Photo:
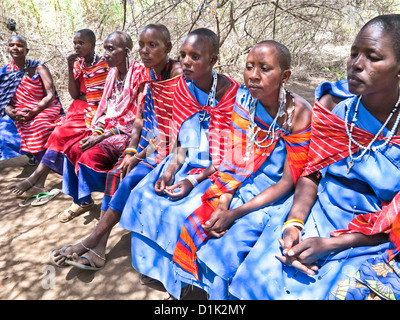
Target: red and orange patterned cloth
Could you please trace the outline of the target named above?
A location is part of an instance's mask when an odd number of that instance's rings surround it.
[[[198,279],[198,272],[196,252],[200,246],[208,237],[207,233],[202,229],[201,225],[207,221],[218,205],[220,196],[225,193],[236,189],[248,178],[260,168],[270,154],[280,138],[284,139],[287,152],[288,161],[294,183],[296,183],[302,172],[307,159],[308,150],[311,130],[309,126],[300,132],[290,134],[286,133],[282,130],[277,130],[275,139],[268,152],[255,146],[249,160],[244,159],[247,142],[247,132],[249,124],[249,111],[244,107],[239,105],[237,100],[233,106],[232,119],[232,128],[229,143],[227,147],[223,161],[220,165],[213,185],[208,188],[202,198],[203,204],[197,209],[185,220],[180,236],[176,245],[173,260],[177,263],[185,270],[191,273]],[[260,119],[256,119],[257,125],[266,130],[270,127]],[[266,134],[264,131],[259,138],[262,139]]]
[[[209,147],[212,163],[216,168],[220,164],[224,156],[224,152],[226,143],[226,136],[223,132],[230,132],[230,122],[226,119],[230,119],[232,114],[232,108],[239,85],[236,81],[226,76],[231,83],[232,83],[230,87],[214,108],[207,106],[202,106],[190,92],[185,82],[183,75],[177,85],[174,103],[174,110],[172,120],[172,129],[171,146],[173,147],[178,137],[179,131],[184,121],[196,113],[205,110],[210,114],[209,131]],[[197,172],[190,172],[190,174],[199,173]]]
[[[88,128],[93,129],[92,120],[102,97],[106,78],[109,70],[109,68],[104,58],[105,57],[100,57],[97,63],[92,66],[89,66],[85,63],[84,58],[80,58],[75,62],[73,70],[74,78],[77,79],[81,77],[85,89],[86,99],[88,105],[84,111],[85,122]]]
[[[57,122],[62,118],[62,106],[57,96],[51,104],[30,120],[24,123],[15,123],[21,138],[21,146],[20,151],[29,152],[33,154],[44,151],[46,142],[56,126]],[[40,76],[37,72],[32,78],[27,74],[24,75],[16,90],[15,94],[11,100],[11,104],[15,107],[17,113],[23,114],[25,109],[33,110],[43,98],[45,95],[45,90]],[[11,72],[15,70],[19,70],[17,66],[12,62],[7,65],[7,71]],[[28,64],[27,67],[34,66],[41,64],[33,60],[28,60]]]
[[[349,139],[345,130],[345,121],[341,118],[330,111],[316,100],[315,103],[312,124],[312,136],[310,146],[308,162],[304,171],[303,175],[308,175],[321,169],[332,163],[345,158],[349,156]],[[400,206],[400,194],[397,194],[390,203],[383,203],[382,210],[374,213],[359,215],[350,222],[348,229],[338,230],[331,233],[331,236],[338,236],[345,233],[349,233],[360,232],[367,235],[372,235],[380,233],[388,233],[397,250],[389,252],[389,258],[392,258],[400,248],[400,223],[398,214]],[[374,138],[373,134],[355,126],[352,133],[353,138],[362,145],[367,145]],[[393,136],[390,143],[400,146],[400,136]],[[354,144],[352,144],[351,152],[356,152],[359,148]],[[382,135],[379,139],[383,140],[385,139]]]

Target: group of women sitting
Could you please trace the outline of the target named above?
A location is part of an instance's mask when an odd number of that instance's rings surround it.
[[[26,40],[19,36],[12,36],[8,43],[12,61],[1,70],[0,122],[2,159],[24,153],[32,153],[40,164],[32,175],[11,187],[23,206],[44,204],[57,194],[45,191],[45,182],[50,170],[62,175],[62,192],[72,197],[72,205],[57,216],[63,224],[93,208],[92,192],[104,192],[99,222],[89,235],[71,245],[63,245],[50,251],[49,260],[57,267],[75,267],[87,270],[99,270],[105,265],[107,241],[116,223],[131,232],[132,265],[140,274],[142,283],[162,288],[170,299],[184,299],[188,288],[193,285],[205,291],[211,299],[398,299],[400,291],[398,253],[400,246],[400,231],[397,206],[400,188],[400,14],[378,16],[366,23],[356,36],[348,59],[346,80],[323,83],[316,88],[313,108],[303,97],[285,88],[291,74],[291,54],[283,44],[270,40],[255,44],[248,53],[243,75],[244,85],[213,69],[220,53],[218,37],[209,29],[201,28],[190,32],[180,45],[178,61],[169,57],[172,47],[168,29],[162,24],[148,24],[138,36],[138,51],[141,63],[131,57],[134,42],[126,32],[116,31],[105,37],[103,57],[95,54],[95,34],[89,29],[79,30],[74,36],[75,53],[68,57],[69,91],[74,101],[64,116],[49,70],[39,62],[25,59],[29,49]]]

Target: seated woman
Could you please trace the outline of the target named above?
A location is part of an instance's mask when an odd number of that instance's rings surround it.
[[[167,57],[172,47],[168,30],[163,24],[149,24],[141,32],[139,38],[139,54],[146,67],[140,76],[139,101],[143,101],[135,119],[130,145],[124,152],[115,168],[107,174],[107,184],[101,210],[100,222],[89,236],[75,245],[53,250],[49,259],[57,266],[73,265],[83,269],[97,270],[105,265],[105,252],[108,238],[113,227],[119,220],[123,209],[131,191],[141,179],[149,173],[163,158],[168,150],[170,123],[172,116],[172,103],[177,82],[181,73],[180,63]],[[151,144],[150,140],[156,138],[160,143],[155,151]]]
[[[290,65],[291,59],[289,50],[283,45],[274,41],[264,41],[255,45],[248,54],[244,74],[245,85],[238,90],[233,108],[231,141],[214,183],[206,191],[202,199],[202,203],[185,221],[174,252],[174,260],[176,264],[176,278],[184,283],[197,285],[207,291],[211,299],[225,299],[229,297],[228,288],[237,269],[266,226],[273,230],[289,211],[295,184],[301,173],[307,158],[310,134],[311,106],[301,97],[284,88],[291,74]]]
[[[79,138],[83,132],[93,129],[91,122],[100,100],[103,92],[106,77],[109,69],[103,57],[99,57],[95,52],[96,37],[92,30],[87,29],[83,29],[76,32],[73,39],[75,52],[68,57],[69,89],[69,93],[74,100],[69,108],[65,117],[57,125],[55,129],[50,136],[45,146],[46,151],[38,167],[28,178],[12,187],[13,192],[24,197],[28,197],[44,189],[45,182],[50,170],[62,175],[63,161],[63,152]],[[43,197],[44,203],[47,201]]]
[[[8,40],[8,51],[13,60],[2,69],[1,86],[2,90],[1,95],[1,112],[7,114],[15,123],[20,139],[20,152],[32,153],[39,162],[45,152],[45,145],[57,122],[60,121],[64,114],[61,104],[57,96],[53,82],[52,77],[48,68],[39,62],[25,58],[29,51],[26,40],[23,37],[15,35]]]
[[[400,15],[386,15],[373,18],[361,29],[352,45],[347,67],[348,88],[352,96],[337,103],[330,93],[319,98],[314,104],[312,134],[308,163],[296,187],[293,205],[285,223],[274,232],[267,227],[236,273],[229,288],[232,295],[241,299],[323,299],[343,296],[345,288],[336,292],[337,284],[353,276],[365,260],[379,257],[387,249],[391,247],[386,234],[365,235],[361,233],[345,233],[336,237],[330,237],[331,232],[341,229],[347,229],[349,222],[356,216],[382,210],[382,202],[389,202],[400,190],[399,106],[400,98],[399,86],[400,70],[399,37]],[[280,255],[279,243],[283,249]]]
[[[208,178],[213,174],[223,158],[227,136],[230,131],[230,121],[234,101],[239,84],[228,76],[216,73],[213,68],[218,59],[219,49],[218,39],[215,33],[208,29],[200,28],[189,33],[180,47],[180,60],[184,75],[178,83],[173,104],[173,116],[171,144],[176,149],[132,191],[121,217],[120,226],[131,231],[132,266],[142,274],[142,283],[152,284],[156,281],[161,281],[167,291],[174,296],[180,296],[181,284],[175,281],[172,265],[173,243],[176,242],[181,225],[193,206],[198,205],[204,192],[211,182]]]
[[[20,156],[26,153],[20,151],[21,144],[21,140],[19,135],[14,120],[8,116],[5,112],[5,108],[9,103],[15,92],[17,86],[12,79],[21,71],[17,70],[12,72],[7,72],[7,65],[0,69],[0,132],[1,136],[0,143],[0,161]],[[37,161],[33,157],[33,163]]]
[[[71,206],[59,214],[59,222],[66,222],[91,209],[94,203],[91,197],[92,192],[103,192],[107,173],[114,165],[129,143],[137,108],[138,79],[144,67],[134,59],[131,59],[130,54],[133,44],[131,37],[127,33],[117,30],[106,37],[103,45],[105,50],[104,57],[110,69],[106,79],[103,95],[92,121],[93,130],[83,132],[80,137],[64,150],[63,187],[63,193],[72,196],[73,202]]]

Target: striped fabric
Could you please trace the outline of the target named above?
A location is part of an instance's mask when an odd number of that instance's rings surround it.
[[[279,138],[284,139],[287,152],[288,161],[294,183],[298,180],[306,163],[309,145],[311,130],[310,126],[303,130],[292,134],[285,133],[281,130],[276,131],[275,142],[271,145],[269,150],[261,149],[254,145],[254,148],[249,160],[244,160],[244,155],[246,150],[247,138],[247,133],[249,122],[249,111],[240,105],[237,100],[234,105],[232,116],[232,128],[230,142],[224,158],[218,169],[217,177],[213,185],[208,188],[202,198],[203,204],[190,215],[185,221],[179,238],[175,248],[173,260],[181,266],[185,270],[191,273],[198,279],[198,269],[196,261],[196,253],[198,248],[207,238],[207,233],[202,229],[201,225],[208,221],[211,215],[216,208],[219,202],[219,197],[223,194],[236,189],[248,178],[260,168],[274,148]],[[255,117],[256,124],[263,129],[266,130],[270,127],[260,119]],[[265,137],[266,133],[262,131],[258,138],[261,139]]]
[[[388,203],[384,203],[381,210],[374,213],[360,214],[349,223],[348,229],[337,230],[331,233],[331,236],[336,237],[348,233],[354,233],[358,232],[367,235],[373,235],[381,233],[389,234],[390,240],[395,246],[396,250],[389,250],[388,255],[389,261],[393,259],[398,253],[400,249],[400,193],[399,193]]]
[[[112,101],[113,99],[112,95],[114,91],[114,85],[119,71],[116,67],[111,69],[108,74],[106,80],[103,95],[100,102],[93,119],[91,123],[95,126],[100,122],[105,123],[105,131],[115,128],[126,134],[130,134],[132,130],[134,120],[136,116],[136,112],[137,104],[136,100],[139,83],[138,79],[144,67],[141,63],[133,59],[132,58],[128,72],[125,79],[125,84],[118,101]]]
[[[349,140],[345,128],[345,121],[341,118],[331,112],[316,100],[314,107],[312,125],[312,136],[310,146],[308,162],[303,175],[307,175],[317,171],[330,164],[349,156],[348,146]],[[395,245],[397,249],[400,249],[400,223],[398,214],[400,206],[400,194],[399,192],[390,203],[384,203],[381,211],[366,214],[358,216],[350,222],[349,229],[338,230],[331,233],[331,236],[337,236],[346,233],[360,232],[369,235],[385,232],[390,234],[390,239]],[[352,134],[355,140],[363,145],[367,145],[374,137],[373,134],[355,126]],[[395,136],[391,139],[391,143],[400,146],[400,136]],[[352,144],[352,153],[358,151],[358,147]],[[383,136],[378,139],[385,140]],[[394,255],[392,250],[391,258]]]
[[[58,152],[63,152],[82,139],[85,131],[89,129],[95,129],[91,122],[95,111],[96,111],[103,92],[106,77],[108,73],[108,66],[102,57],[93,67],[87,68],[82,58],[75,63],[74,68],[74,76],[79,80],[81,93],[86,95],[87,102],[76,98],[70,106],[66,115],[60,122],[51,135],[48,140],[45,148],[51,150]]]
[[[73,70],[74,78],[77,79],[82,76],[85,88],[86,88],[86,99],[88,106],[84,112],[85,122],[88,128],[94,129],[92,122],[93,118],[103,94],[105,82],[109,69],[108,65],[105,61],[104,57],[101,57],[95,65],[90,67],[86,65],[83,57],[75,62]]]
[[[333,113],[316,100],[314,106],[313,110],[312,129],[311,127],[312,136],[306,168],[304,170],[303,175],[305,176],[318,171],[327,166],[333,163],[349,156],[349,140],[345,128],[345,121],[341,118]],[[353,138],[362,145],[366,146],[375,136],[369,132],[355,126],[352,133]],[[390,142],[397,144],[400,143],[400,136],[394,136]],[[352,154],[360,149],[354,144],[352,144],[351,150]],[[382,136],[377,139],[380,140],[386,139]]]
[[[13,71],[13,64],[11,63],[4,66],[0,71],[0,118],[5,114],[5,107],[9,104],[17,89],[21,81],[24,76],[23,72],[19,71],[17,67],[15,71]],[[29,60],[29,66],[36,67],[40,63],[33,60]]]
[[[22,124],[16,123],[16,126],[21,138],[21,151],[33,153],[37,153],[43,151],[48,138],[56,126],[56,122],[60,120],[62,116],[61,113],[62,107],[58,98],[55,98],[50,106],[49,106],[42,111],[31,120]],[[43,98],[45,93],[40,75],[38,74],[31,78],[27,75],[25,75],[19,85],[11,102],[16,109],[17,113],[23,114],[22,109],[34,109]]]
[[[150,139],[153,139],[158,136],[157,151],[154,159],[158,165],[169,153],[170,150],[169,145],[171,134],[171,125],[173,114],[173,103],[177,86],[181,76],[177,76],[173,78],[169,79],[171,69],[176,60],[170,60],[165,68],[165,72],[160,76],[148,68],[145,69],[140,78],[139,82],[141,83],[146,82],[148,91],[142,104],[143,108],[143,128],[139,144],[139,148],[142,150],[147,147]]]
[[[232,83],[230,87],[214,108],[207,106],[201,106],[196,99],[190,92],[186,84],[184,76],[181,76],[177,85],[175,97],[173,104],[172,131],[171,144],[169,145],[173,148],[177,140],[179,131],[184,121],[196,113],[205,110],[210,114],[209,137],[209,143],[210,153],[213,165],[216,167],[220,164],[224,156],[224,152],[228,135],[230,131],[230,121],[226,121],[231,118],[232,110],[239,84],[234,80],[226,76]]]
[[[149,156],[142,163],[147,165],[153,169],[152,165],[147,161],[150,157],[159,164],[169,151],[168,147],[170,134],[170,125],[172,117],[172,103],[174,96],[176,86],[180,76],[169,79],[172,66],[176,61],[171,59],[165,68],[165,72],[160,77],[153,71],[146,67],[139,77],[139,85],[147,82],[146,94],[141,104],[143,108],[143,127],[138,146],[139,152],[147,147],[150,139],[158,135],[160,137],[160,141],[157,146],[157,152],[154,154],[155,158]],[[112,197],[118,188],[120,181],[121,171],[117,169],[122,162],[123,157],[121,157],[113,169],[108,172],[106,181],[105,196]]]
[[[173,111],[173,103],[175,95],[175,92],[180,76],[177,76],[172,79],[164,81],[154,82],[152,84],[153,98],[154,108],[157,119],[158,128],[159,134],[159,142],[157,145],[157,150],[158,154],[156,157],[156,162],[159,163],[169,154],[170,146],[169,146],[171,134],[171,127]]]

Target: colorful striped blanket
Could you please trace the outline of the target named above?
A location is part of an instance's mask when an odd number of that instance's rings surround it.
[[[302,176],[306,176],[323,168],[335,162],[348,157],[349,155],[349,140],[345,128],[345,120],[334,114],[319,102],[316,100],[314,105],[311,129],[312,135],[307,163]],[[366,146],[374,137],[374,135],[367,131],[355,126],[352,133],[353,138],[362,145]],[[400,136],[394,136],[391,141],[393,143],[400,144]],[[351,145],[351,152],[354,153],[360,149],[354,144]],[[382,134],[377,141],[385,139]]]
[[[175,97],[173,104],[172,131],[171,142],[170,146],[173,148],[178,138],[179,131],[184,121],[196,113],[205,110],[210,114],[209,133],[209,145],[212,162],[215,167],[218,167],[224,156],[227,137],[230,131],[230,121],[232,113],[232,108],[239,85],[236,81],[226,76],[232,83],[230,87],[214,108],[207,106],[201,106],[194,96],[190,92],[186,84],[184,76],[181,76],[177,85]],[[190,172],[191,174],[195,172]]]
[[[21,138],[21,146],[20,151],[29,152],[34,154],[43,151],[45,148],[46,142],[56,126],[63,116],[64,112],[58,97],[56,93],[56,96],[49,106],[44,109],[34,117],[28,121],[23,123],[16,123],[17,130]],[[17,114],[24,114],[24,109],[33,110],[43,98],[45,95],[45,91],[40,74],[37,73],[31,77],[27,74],[23,73],[23,77],[18,86],[13,97],[12,96],[11,103],[15,109]],[[29,59],[28,67],[38,66],[40,63]],[[10,72],[18,67],[11,62],[7,67]]]
[[[137,97],[139,82],[138,80],[144,66],[133,58],[124,82],[124,87],[121,94],[116,102],[112,97],[113,89],[119,70],[115,67],[109,71],[105,82],[104,91],[92,122],[95,127],[99,122],[103,122],[105,124],[104,129],[108,130],[112,128],[117,128],[125,134],[130,134],[132,130],[134,120],[136,116],[137,106]]]
[[[196,253],[201,244],[206,240],[208,236],[201,226],[208,220],[218,205],[220,196],[225,193],[238,188],[248,178],[259,169],[273,150],[279,138],[284,139],[287,152],[287,157],[294,183],[296,183],[298,179],[301,175],[307,159],[311,130],[310,126],[299,132],[290,134],[281,130],[276,130],[274,142],[268,151],[266,151],[255,146],[249,160],[244,160],[247,141],[247,134],[249,123],[249,111],[245,108],[239,105],[237,100],[234,105],[232,116],[232,128],[228,147],[223,160],[218,169],[217,178],[212,186],[208,188],[202,198],[203,204],[191,214],[185,221],[175,248],[173,260],[185,270],[191,273],[198,279],[198,269],[196,259]],[[255,117],[256,124],[264,130],[268,130],[269,126],[260,119]],[[265,138],[266,132],[259,133],[259,139]]]
[[[391,200],[393,201],[383,203],[382,210],[374,213],[360,214],[349,223],[348,229],[337,230],[331,233],[331,236],[335,237],[347,233],[354,233],[359,232],[368,235],[375,235],[379,233],[384,233],[389,234],[390,241],[394,244],[396,250],[388,250],[388,261],[392,260],[397,255],[400,250],[400,217],[399,213],[400,209],[400,192]]]
[[[0,117],[4,116],[6,106],[9,104],[15,93],[18,87],[24,76],[24,73],[17,68],[14,72],[11,63],[4,66],[0,71]],[[38,66],[41,62],[30,60],[28,62],[30,66],[34,67]]]
[[[81,75],[83,76],[84,84],[86,90],[86,99],[88,106],[84,112],[85,122],[88,128],[93,129],[92,121],[95,113],[101,100],[103,94],[105,83],[109,69],[108,65],[105,61],[104,57],[100,57],[99,61],[94,65],[90,67],[84,62],[84,58],[80,58],[79,60],[75,62],[73,70],[74,78],[77,79]]]
[[[143,121],[152,121],[154,125],[146,125],[145,122],[142,129],[153,132],[142,132],[140,142],[140,146],[143,150],[148,144],[150,139],[154,139],[156,134],[158,135],[157,150],[157,154],[155,160],[158,165],[169,153],[170,149],[171,126],[173,113],[173,104],[176,88],[181,76],[176,76],[172,78],[169,78],[171,69],[176,60],[170,60],[165,68],[167,70],[163,75],[159,76],[148,68],[144,69],[140,76],[139,81],[140,84],[147,83],[147,93],[144,100],[141,104],[143,107],[143,114],[153,115],[154,119],[143,119]]]
[[[330,111],[317,101],[315,101],[312,124],[312,136],[310,144],[309,157],[303,176],[317,171],[330,164],[349,156],[348,146],[349,142],[347,134],[345,130],[345,121],[341,118]],[[400,204],[400,193],[389,203],[383,203],[382,211],[359,215],[349,223],[349,229],[338,230],[331,233],[331,236],[338,236],[344,233],[360,232],[369,235],[385,232],[390,234],[390,239],[395,245],[398,250],[400,250],[400,223],[398,215]],[[352,134],[354,139],[363,145],[367,145],[374,137],[373,134],[355,126]],[[391,143],[400,146],[400,136],[395,136],[391,139]],[[352,143],[352,153],[356,152],[359,148]],[[385,139],[382,135],[379,140]],[[393,257],[394,253],[388,256]]]

